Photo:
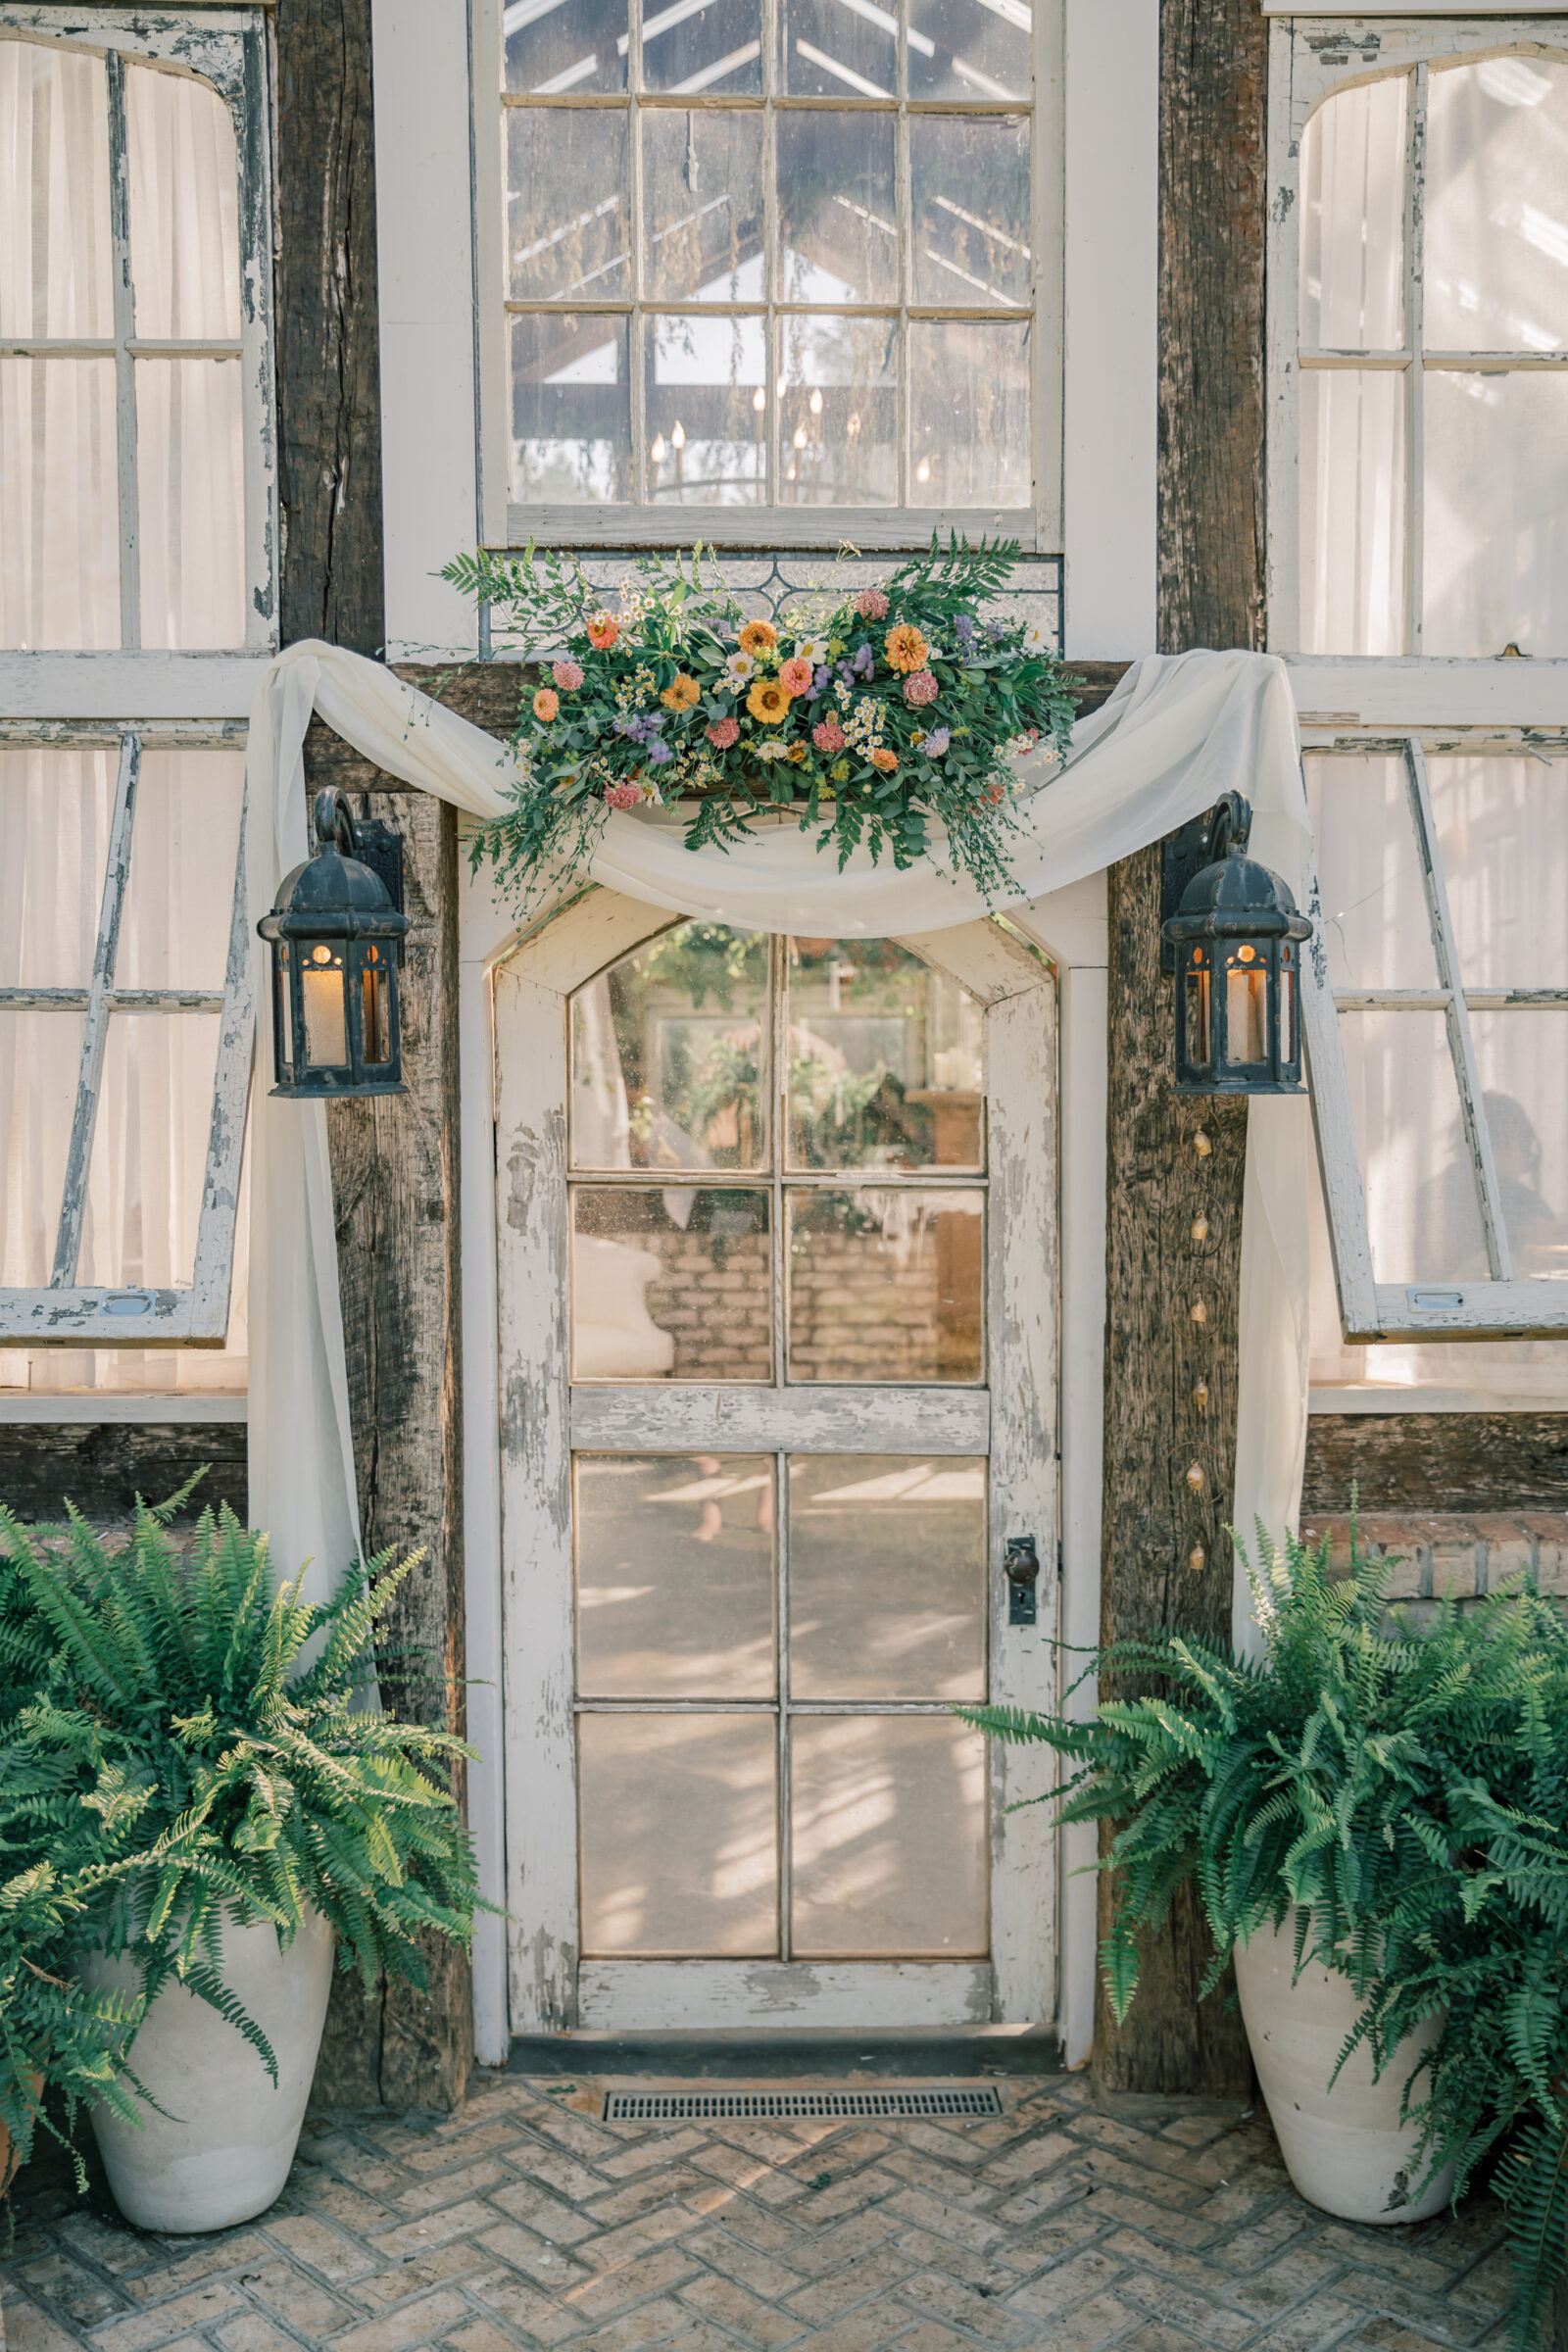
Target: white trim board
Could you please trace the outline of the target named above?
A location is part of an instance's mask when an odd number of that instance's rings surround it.
[[[244,1422],[248,1421],[248,1396],[230,1392],[184,1391],[173,1393],[0,1391],[0,1426],[36,1425],[81,1426],[145,1424],[173,1426]]]
[[[990,2025],[993,1999],[993,1968],[988,1961],[926,1963],[780,1962],[760,1959],[719,1961],[584,1961],[578,1975],[579,2021],[582,2031],[637,2032],[745,2029],[811,2034],[840,2029],[937,2031]],[[866,2018],[875,2010],[876,2028],[866,2029]]]
[[[0,706],[8,722],[30,719],[115,724],[161,719],[189,721],[247,720],[255,695],[271,656],[111,651],[98,652],[8,653],[0,656]]]
[[[1533,1395],[1457,1387],[1438,1388],[1370,1383],[1342,1386],[1313,1387],[1309,1392],[1309,1416],[1375,1415],[1429,1413],[1568,1413],[1568,1393]]]
[[[1502,16],[1562,17],[1567,11],[1518,6],[1518,0],[1409,0],[1379,15],[1363,5],[1350,5],[1348,0],[1326,0],[1326,4],[1305,10],[1295,7],[1290,0],[1261,0],[1261,13],[1266,17],[1294,18],[1308,25],[1324,19],[1354,18],[1367,24],[1376,24],[1391,15],[1401,19],[1431,17],[1460,17],[1471,19]]]

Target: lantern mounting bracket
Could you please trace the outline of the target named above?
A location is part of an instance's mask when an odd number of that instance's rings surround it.
[[[1165,837],[1162,844],[1161,937],[1161,967],[1172,975],[1176,968],[1176,944],[1163,936],[1163,927],[1178,910],[1185,889],[1202,869],[1233,852],[1245,851],[1249,840],[1252,814],[1250,804],[1239,793],[1226,793],[1215,807]]]
[[[369,814],[369,794],[363,795],[361,812],[356,818],[347,793],[333,788],[316,794],[312,819],[318,843],[323,848],[335,847],[339,855],[356,859],[378,877],[398,914],[405,913],[403,837],[384,821]],[[400,969],[405,962],[406,943],[401,937],[396,944],[396,959]]]

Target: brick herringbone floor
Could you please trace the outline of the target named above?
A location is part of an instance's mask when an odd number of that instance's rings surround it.
[[[507,2352],[566,2345],[573,2352],[1413,2352],[1502,2343],[1505,2273],[1495,2206],[1481,2199],[1455,2219],[1386,2230],[1337,2225],[1294,2196],[1263,2119],[1169,2099],[1097,2100],[1075,2077],[1004,2087],[1004,2117],[976,2123],[658,2127],[602,2124],[591,2091],[494,2075],[449,2120],[336,2117],[312,2121],[283,2199],[261,2221],[217,2238],[154,2239],[93,2217],[61,2192],[23,2211],[3,2280],[9,2352],[295,2352],[300,2345],[336,2352]]]

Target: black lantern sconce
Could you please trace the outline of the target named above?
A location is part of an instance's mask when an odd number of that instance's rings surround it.
[[[1176,1092],[1187,1094],[1271,1095],[1301,1092],[1299,955],[1312,930],[1281,877],[1245,856],[1253,812],[1246,799],[1235,792],[1224,796],[1211,815],[1196,820],[1165,842],[1162,961],[1176,976]]]
[[[314,800],[315,854],[284,879],[272,911],[257,925],[271,951],[274,1095],[299,1101],[403,1094],[397,978],[409,920],[403,910],[402,840],[379,820],[354,817],[345,794],[324,790]]]

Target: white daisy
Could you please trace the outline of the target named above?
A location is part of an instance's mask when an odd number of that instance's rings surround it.
[[[752,746],[755,757],[763,761],[786,760],[791,756],[789,747],[775,738],[769,738]]]
[[[1054,651],[1054,635],[1043,621],[1036,619],[1027,625],[1024,632],[1024,644],[1029,651],[1037,653]]]
[[[737,650],[726,659],[725,667],[728,674],[737,684],[745,683],[755,674],[756,662],[752,655]]]
[[[828,658],[826,641],[813,638],[808,638],[797,643],[794,648],[794,658],[808,661],[814,668],[826,664]]]

